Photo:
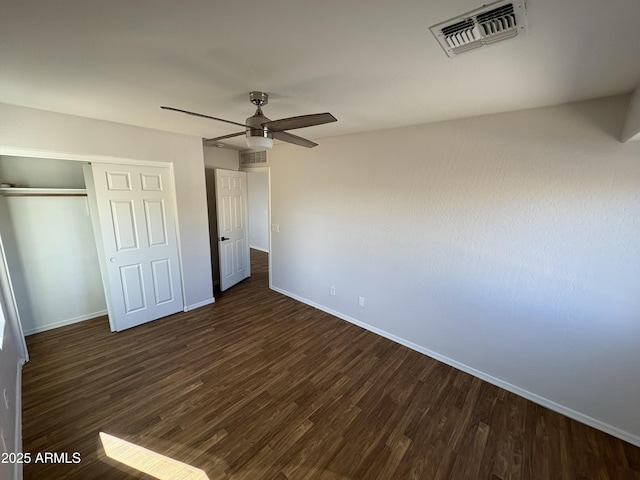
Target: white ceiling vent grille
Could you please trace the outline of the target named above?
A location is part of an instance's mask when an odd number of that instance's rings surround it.
[[[242,152],[239,154],[240,160],[240,168],[267,166],[268,163],[267,158],[267,151],[257,151],[255,152]]]
[[[521,35],[527,32],[525,0],[514,0],[506,1],[502,0],[485,6],[457,17],[433,26],[429,28],[449,57],[453,57],[471,50]]]

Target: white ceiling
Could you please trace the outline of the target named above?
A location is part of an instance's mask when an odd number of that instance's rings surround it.
[[[160,110],[159,105],[168,105],[241,122],[254,112],[247,95],[250,90],[264,90],[272,96],[264,114],[272,119],[329,111],[339,119],[337,123],[292,132],[310,139],[555,104],[630,92],[640,83],[640,0],[527,0],[529,34],[454,58],[448,58],[429,31],[430,26],[481,6],[484,0],[396,0],[275,0],[270,2],[247,0],[106,0],[0,0],[0,102],[207,137],[221,136],[238,130],[231,125]],[[242,147],[242,137],[229,145]]]

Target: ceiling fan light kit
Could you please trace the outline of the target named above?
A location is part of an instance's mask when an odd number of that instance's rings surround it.
[[[251,103],[256,106],[256,112],[251,116],[247,118],[244,124],[220,118],[166,106],[161,106],[162,109],[170,110],[202,118],[210,119],[244,127],[244,131],[204,140],[204,146],[218,146],[220,140],[245,135],[248,148],[254,150],[264,150],[272,148],[274,139],[309,148],[317,146],[314,142],[284,131],[289,130],[308,127],[338,121],[335,117],[329,113],[312,114],[286,118],[272,121],[263,114],[262,107],[268,103],[268,94],[264,92],[252,91],[249,95]]]
[[[248,148],[254,150],[267,150],[273,148],[273,138],[269,138],[268,136],[258,136],[252,133],[247,132],[246,143]]]

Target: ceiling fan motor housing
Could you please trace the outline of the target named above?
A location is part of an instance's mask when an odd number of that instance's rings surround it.
[[[269,138],[273,138],[273,133],[266,128],[262,126],[262,124],[271,120],[264,115],[259,107],[254,115],[246,119],[245,123],[248,127],[252,127],[246,129],[246,133],[247,137],[252,136],[262,137]]]
[[[261,125],[271,120],[262,113],[261,107],[268,103],[268,94],[263,92],[253,91],[250,94],[250,100],[257,108],[257,109],[254,115],[246,119],[245,124],[250,127],[246,129],[246,137],[264,137],[273,139],[273,133]]]

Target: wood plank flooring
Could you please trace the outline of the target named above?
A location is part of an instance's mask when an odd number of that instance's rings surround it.
[[[24,368],[23,393],[24,452],[80,452],[80,464],[31,463],[25,466],[25,479],[109,479],[156,478],[107,457],[99,438],[100,431],[201,470],[206,476],[186,470],[175,478],[235,480],[383,479],[540,480],[552,479],[640,480],[640,449],[588,427],[369,332],[267,289],[267,255],[252,251],[252,277],[218,297],[214,305],[183,313],[116,334],[109,333],[107,318],[100,318],[27,337],[31,360]]]

